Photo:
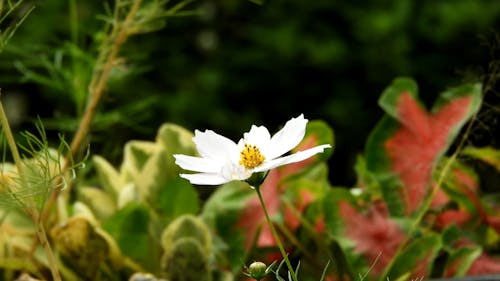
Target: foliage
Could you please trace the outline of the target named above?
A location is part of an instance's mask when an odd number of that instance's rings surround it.
[[[3,158],[0,167],[0,280],[13,280],[19,276],[58,280],[187,280],[226,281],[250,278],[316,280],[410,280],[500,273],[500,208],[498,191],[486,192],[481,186],[491,178],[478,170],[478,163],[489,166],[497,175],[500,170],[500,151],[493,146],[471,146],[467,141],[490,84],[462,83],[435,96],[428,88],[449,86],[457,81],[436,82],[448,74],[438,60],[425,68],[405,55],[418,50],[411,44],[418,36],[438,46],[455,39],[465,25],[479,31],[496,21],[498,3],[463,1],[453,10],[448,2],[400,1],[380,7],[367,0],[375,11],[368,13],[356,3],[291,1],[286,5],[279,1],[219,2],[118,0],[107,3],[46,1],[39,11],[65,11],[46,18],[46,31],[28,20],[35,10],[29,2],[0,0],[0,51],[8,52],[9,70],[18,69],[23,79],[50,97],[56,114],[36,125],[37,135],[28,131],[14,136],[2,103],[0,113]],[[306,136],[292,153],[322,144],[337,145],[335,154],[329,152],[271,170],[256,194],[245,182],[230,182],[214,189],[203,187],[198,189],[179,177],[180,169],[175,165],[174,154],[197,155],[192,132],[181,125],[203,124],[235,131],[248,120],[289,113],[296,101],[309,112],[309,98],[328,121],[314,120],[308,123]],[[385,114],[367,137],[355,138],[366,143],[354,166],[356,185],[340,186],[331,184],[332,162],[345,143],[336,127],[358,127],[353,108],[358,100],[337,107],[331,100],[321,100],[317,90],[298,87],[307,97],[296,95],[289,77],[314,88],[332,64],[353,65],[362,58],[366,59],[366,73],[351,67],[357,85],[349,84],[343,75],[336,85],[345,90],[341,100],[355,92],[373,91],[380,81],[387,81],[391,71],[425,77],[420,93],[416,81],[407,77],[397,78],[384,90],[378,101]],[[218,47],[212,30],[201,37],[197,52],[183,53],[186,38],[157,36],[165,26],[172,25],[185,35],[192,29],[174,18],[195,15],[215,26],[230,19],[242,9],[263,9],[255,23],[220,27],[237,35]],[[360,47],[347,40],[345,33],[322,29],[310,19],[333,16],[341,20]],[[113,128],[118,124],[154,132],[156,136],[141,141]],[[291,93],[271,110],[260,106],[270,91]],[[284,8],[306,11],[302,16],[276,23]],[[285,270],[277,241],[282,241],[295,272]],[[74,133],[68,145],[60,133],[57,146],[44,130]],[[252,93],[252,99],[245,98],[244,106],[264,110],[241,115],[241,95]],[[177,55],[152,60],[166,44]],[[255,72],[269,80],[262,92],[257,79],[247,72]],[[105,6],[98,25],[88,13]],[[194,69],[190,61],[206,57],[206,66]],[[17,84],[17,78],[2,74],[1,81]],[[366,75],[367,89],[357,83],[361,74]],[[52,34],[64,34],[53,49]],[[158,98],[164,87],[173,92],[166,98]],[[439,74],[422,75],[426,70],[436,67]],[[233,46],[238,39],[248,44],[242,49]],[[261,202],[266,206],[272,223],[267,222]],[[414,22],[408,15],[412,11],[422,16]],[[302,69],[315,69],[312,79]],[[392,58],[388,65],[379,52]],[[499,76],[493,64],[491,77]],[[21,26],[26,31],[16,38]],[[249,12],[242,19],[251,22]],[[149,90],[154,94],[138,97]],[[425,104],[434,104],[428,112]],[[213,16],[215,8],[221,17]]]
[[[374,130],[366,146],[366,160],[359,158],[358,170],[360,187],[351,190],[329,185],[325,155],[272,170],[261,187],[264,202],[292,260],[300,260],[300,280],[335,278],[342,280],[353,280],[357,274],[366,274],[364,278],[388,278],[400,280],[425,276],[456,276],[499,272],[498,263],[486,251],[500,240],[496,203],[484,201],[477,192],[478,176],[472,168],[456,157],[457,153],[480,159],[496,166],[495,157],[484,157],[487,148],[467,148],[445,158],[445,152],[463,125],[479,108],[481,93],[479,85],[466,85],[443,92],[435,108],[429,116],[417,103],[416,85],[411,79],[401,78],[394,81],[381,96],[380,103],[388,113]],[[228,183],[215,190],[204,202],[201,210],[197,192],[192,186],[178,177],[179,170],[173,163],[173,153],[195,154],[191,133],[174,124],[164,124],[159,130],[155,141],[131,141],[125,145],[123,162],[118,169],[97,154],[92,157],[99,181],[97,186],[78,186],[76,198],[63,197],[72,211],[64,225],[52,227],[51,232],[63,277],[85,280],[120,280],[135,273],[146,272],[173,280],[190,280],[202,278],[229,280],[242,277],[244,260],[259,260],[269,263],[277,259],[276,244],[265,221],[254,192],[244,184]],[[325,122],[313,121],[308,125],[306,136],[297,149],[301,150],[322,143],[333,143],[333,133]],[[24,265],[11,265],[11,269],[28,271],[36,275],[41,273]],[[321,270],[330,260],[335,260],[335,268]],[[404,163],[398,155],[414,155]]]
[[[476,78],[481,71],[486,71],[492,40],[492,30],[498,30],[500,25],[500,2],[487,0],[435,1],[431,0],[365,1],[266,1],[260,6],[245,0],[195,1],[177,11],[177,0],[168,1],[148,0],[151,4],[141,8],[140,22],[147,24],[143,30],[153,32],[134,35],[123,45],[106,89],[108,94],[104,97],[93,121],[91,134],[93,147],[113,163],[119,163],[121,156],[121,147],[130,139],[152,139],[158,127],[165,121],[174,122],[188,128],[218,128],[234,136],[255,120],[263,120],[274,126],[301,112],[334,125],[340,137],[337,142],[343,149],[328,161],[332,165],[331,180],[336,184],[353,184],[356,176],[351,167],[381,112],[375,106],[379,91],[394,77],[402,75],[418,78],[422,90],[421,97],[424,103],[432,102],[439,90]],[[41,105],[38,109],[26,108],[29,114],[18,126],[29,127],[29,118],[41,116],[48,131],[61,131],[70,136],[78,126],[78,121],[86,106],[86,93],[101,46],[106,46],[106,33],[102,22],[112,23],[113,1],[72,1],[47,0],[40,4],[34,0],[24,0],[23,9],[35,4],[35,9],[10,41],[0,62],[2,88],[10,90],[27,103]],[[151,18],[146,21],[142,16],[152,11]],[[194,16],[182,19],[185,14]],[[106,12],[105,3],[110,6]]]

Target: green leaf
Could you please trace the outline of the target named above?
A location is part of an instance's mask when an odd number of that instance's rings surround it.
[[[171,250],[171,249],[178,240],[186,238],[192,238],[198,242],[199,242],[202,247],[205,256],[209,256],[212,251],[212,239],[210,234],[210,230],[204,221],[200,218],[196,216],[188,214],[190,215],[183,215],[178,217],[169,224],[164,230],[161,237],[161,241],[163,249],[167,252]]]
[[[347,202],[356,207],[356,200],[349,190],[344,188],[331,188],[326,194],[323,199],[323,211],[326,228],[331,237],[338,237],[343,234],[343,220],[341,216],[339,208],[342,201]]]
[[[307,177],[298,177],[291,180],[287,180],[286,183],[287,188],[285,194],[292,200],[297,199],[301,199],[303,196],[302,192],[307,192],[311,196],[315,198],[322,197],[329,189],[327,178],[323,178],[319,180],[306,178]]]
[[[329,249],[331,257],[334,261],[336,270],[337,270],[338,280],[354,280],[356,279],[352,271],[351,265],[344,251],[338,241],[334,240],[330,240],[329,245]]]
[[[396,175],[393,174],[390,168],[390,161],[385,150],[380,147],[383,142],[394,134],[398,125],[396,121],[388,116],[384,116],[375,127],[368,139],[365,150],[366,152],[366,166],[368,170],[372,174],[377,186],[380,186],[380,191],[392,216],[403,216],[405,209],[405,203],[401,195],[403,185]]]
[[[241,269],[242,265],[241,258],[245,256],[246,252],[244,247],[245,233],[235,227],[247,202],[253,196],[255,196],[255,191],[249,188],[248,184],[237,181],[233,181],[218,188],[205,202],[201,216],[214,231],[218,242],[216,245],[222,253],[224,262],[220,263],[227,263],[231,268],[233,273],[237,273]]]
[[[124,150],[124,158],[120,168],[120,173],[122,176],[124,181],[133,181],[142,170],[144,165],[151,156],[159,149],[157,144],[153,142],[143,141],[138,141],[134,140],[126,143]]]
[[[467,147],[461,152],[463,156],[464,155],[469,156],[482,161],[492,166],[499,172],[500,172],[500,150],[496,149],[492,147],[483,147],[479,148],[473,147]]]
[[[392,83],[383,93],[378,102],[380,107],[384,109],[385,112],[395,119],[399,119],[398,104],[399,99],[402,93],[409,93],[412,97],[417,98],[418,87],[416,83],[413,79],[405,77],[394,79]]]
[[[170,220],[181,214],[188,213],[196,213],[199,209],[198,195],[194,187],[185,180],[179,177],[178,173],[179,169],[175,164],[173,156],[164,149],[160,149],[148,159],[141,172],[137,177],[135,181],[140,195],[154,210],[163,215],[165,219]]]
[[[245,182],[234,181],[223,185],[215,190],[212,194],[206,201],[203,207],[202,215],[207,222],[212,223],[221,215],[228,216],[228,218],[234,217],[231,214],[239,213],[245,205],[245,202],[251,197],[255,195],[255,191],[250,188]]]
[[[103,227],[115,240],[123,253],[127,256],[138,262],[146,269],[151,270],[155,269],[159,261],[159,245],[155,245],[148,232],[150,217],[147,208],[143,205],[131,203],[117,212],[111,217],[103,223]]]
[[[433,113],[437,113],[444,106],[457,99],[457,98],[473,96],[473,98],[468,106],[469,110],[468,114],[472,114],[476,112],[480,108],[482,101],[481,97],[482,87],[478,82],[473,84],[466,84],[456,87],[448,89],[440,93],[431,111]],[[455,134],[459,132],[455,132]]]
[[[281,182],[290,182],[296,180],[305,179],[311,181],[315,181],[324,185],[328,185],[328,164],[324,162],[319,162],[303,166],[299,171],[294,171],[290,173],[286,170],[286,166],[277,168],[280,169],[285,170]]]
[[[180,126],[174,124],[166,123],[161,126],[159,130],[156,138],[156,142],[166,149],[172,154],[179,154],[194,155],[196,154],[196,150],[192,139],[194,135],[189,131]]]
[[[121,208],[131,202],[137,202],[141,201],[141,198],[139,193],[136,184],[131,182],[131,183],[126,184],[121,190],[116,201],[117,208]]]
[[[169,220],[174,219],[184,214],[196,214],[200,208],[200,204],[197,191],[189,182],[184,179],[177,177],[167,182],[159,191],[154,198],[152,204],[151,204],[161,216]]]
[[[426,277],[430,271],[432,265],[435,257],[442,246],[440,235],[432,233],[426,233],[426,235],[411,242],[401,254],[397,256],[389,271],[387,276],[382,278],[388,278],[392,280],[395,280],[403,276],[413,273],[424,274]]]
[[[178,178],[177,169],[174,164],[172,155],[168,154],[166,150],[158,147],[158,148],[145,162],[140,172],[136,176],[134,180],[138,188],[138,190],[143,199],[148,200],[156,196],[169,180]]]
[[[458,228],[456,224],[449,225],[451,226],[446,227],[442,233],[442,239],[443,247],[451,249],[455,247],[455,242],[462,237],[463,237],[463,231]]]
[[[482,205],[476,193],[479,185],[479,180],[473,169],[464,165],[457,161],[452,164],[451,172],[446,175],[441,186],[442,189],[450,199],[457,203],[461,207],[468,211],[470,215],[476,214],[478,211],[478,206]],[[436,175],[440,175],[442,169],[446,162],[447,158],[443,157],[443,160],[436,170]]]
[[[378,197],[380,192],[380,187],[378,182],[372,172],[367,169],[366,163],[366,159],[362,155],[358,155],[356,159],[355,165],[355,169],[357,176],[357,182],[356,186],[362,187],[364,189],[365,193],[369,193],[373,194]]]
[[[443,244],[443,248],[446,252],[447,256],[444,267],[441,274],[447,276],[460,277],[465,275],[472,264],[479,256],[482,252],[481,246],[475,245],[470,245],[458,248],[457,247],[457,242],[464,238],[464,230],[459,228],[454,224],[446,228],[441,235],[441,239]]]
[[[101,219],[105,219],[111,216],[115,212],[117,207],[116,202],[109,194],[100,189],[92,187],[79,187],[77,191],[79,200],[86,204],[86,205],[90,207],[94,215]]]
[[[475,260],[479,257],[482,252],[482,248],[478,246],[470,247],[463,247],[451,252],[447,261],[447,269],[449,268],[454,271],[454,277],[460,277],[465,276],[470,267]]]
[[[92,158],[99,180],[99,182],[102,186],[104,190],[116,200],[117,196],[121,189],[125,184],[119,173],[107,160],[102,157],[98,155],[94,155]]]
[[[330,126],[326,122],[319,120],[313,120],[308,123],[306,129],[306,133],[302,142],[298,147],[299,148],[303,146],[311,147],[324,144],[330,144],[332,147],[332,149],[328,149],[321,153],[316,156],[321,160],[324,160],[329,158],[333,153],[335,144],[335,137],[334,132]]]

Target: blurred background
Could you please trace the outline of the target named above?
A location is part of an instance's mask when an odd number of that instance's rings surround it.
[[[418,81],[422,101],[430,107],[440,91],[465,82],[488,80],[487,76],[499,63],[500,0],[400,0],[390,1],[276,0],[259,3],[245,0],[202,0],[193,2],[186,7],[192,11],[184,16],[171,17],[153,27],[154,32],[132,37],[124,46],[121,53],[123,61],[114,71],[91,133],[90,152],[103,155],[114,163],[121,162],[123,144],[130,139],[153,139],[159,126],[165,122],[175,123],[190,129],[212,129],[235,140],[253,124],[263,125],[275,131],[288,120],[302,113],[309,119],[322,119],[334,129],[336,136],[335,152],[330,161],[331,184],[352,186],[356,179],[353,167],[357,155],[363,152],[367,137],[383,113],[377,104],[377,99],[385,87],[397,76],[411,76]],[[30,13],[0,56],[0,84],[4,105],[16,130],[31,129],[34,118],[41,117],[49,133],[54,136],[61,131],[70,140],[85,105],[84,97],[89,70],[97,52],[99,39],[103,35],[104,15],[111,2],[98,0],[76,1],[45,0],[24,2],[25,10],[34,5],[35,9]],[[480,115],[481,125],[472,135],[477,144],[499,145],[495,137],[500,107],[494,82],[488,82],[491,88],[487,97],[487,109]]]

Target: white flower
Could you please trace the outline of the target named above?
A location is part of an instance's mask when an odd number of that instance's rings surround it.
[[[201,157],[196,157],[178,154],[174,155],[177,165],[186,170],[197,172],[193,174],[181,174],[180,176],[188,180],[193,184],[208,185],[219,185],[235,180],[247,180],[253,173],[264,172],[280,166],[301,161],[311,157],[316,154],[323,152],[325,148],[331,148],[329,144],[321,145],[289,155],[281,157],[299,144],[304,136],[308,120],[301,115],[288,121],[283,128],[271,137],[269,131],[263,126],[252,126],[249,132],[245,133],[243,137],[237,144],[231,140],[210,130],[203,132],[196,130],[193,140]]]

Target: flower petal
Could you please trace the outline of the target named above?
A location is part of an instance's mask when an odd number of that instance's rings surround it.
[[[196,130],[193,139],[194,142],[200,155],[205,158],[209,158],[224,161],[224,163],[228,159],[234,158],[234,154],[238,155],[238,151],[237,146],[233,141],[210,130],[203,132]]]
[[[176,160],[175,163],[182,168],[186,170],[198,172],[211,173],[215,173],[219,172],[222,168],[223,164],[216,160],[208,158],[195,157],[186,155],[176,154],[172,156],[174,156]]]
[[[291,150],[295,147],[301,142],[304,137],[308,120],[304,118],[303,113],[301,115],[288,121],[282,129],[272,136],[270,143],[270,146],[265,149],[264,153],[268,160],[273,159],[282,155]]]
[[[180,174],[181,177],[186,179],[189,180],[191,184],[204,185],[218,185],[226,183],[231,181],[227,179],[218,174],[214,173],[198,173],[196,174]]]
[[[244,180],[248,179],[251,175],[252,173],[251,171],[246,169],[242,166],[238,164],[232,163],[227,163],[227,164],[223,166],[219,175],[227,179],[229,180],[227,181],[234,180]]]
[[[258,126],[252,125],[252,126],[249,132],[245,133],[244,134],[243,141],[248,144],[255,145],[260,148],[266,147],[269,146],[269,143],[271,139],[271,136],[267,128],[263,126]]]
[[[316,154],[325,151],[323,150],[332,146],[328,144],[318,146],[302,151],[283,157],[278,158],[264,163],[260,166],[254,169],[254,172],[260,172],[265,171],[284,165],[301,161],[311,157]]]

